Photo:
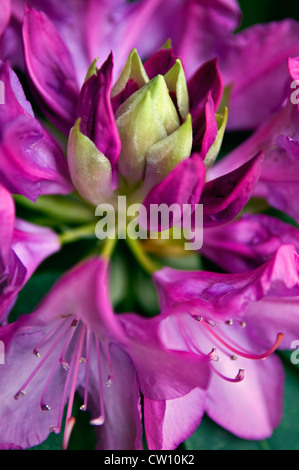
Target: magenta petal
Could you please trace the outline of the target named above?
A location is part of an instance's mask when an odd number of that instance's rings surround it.
[[[259,266],[270,259],[281,245],[286,244],[294,245],[299,252],[299,229],[273,217],[267,215],[261,214],[254,215],[250,214],[245,214],[244,216],[228,224],[204,229],[204,243],[201,250],[202,254],[211,260],[227,272],[234,273],[239,273],[249,271]]]
[[[282,417],[283,407],[284,370],[279,358],[272,356],[265,361],[243,361],[243,365],[245,372],[245,376],[244,380],[236,384],[232,384],[224,380],[217,375],[213,374],[210,386],[207,392],[205,408],[208,416],[221,426],[241,438],[246,439],[262,440],[271,436],[280,423]],[[235,373],[236,365],[234,365],[234,361],[230,361],[230,364],[226,365],[225,373],[231,377]],[[251,351],[254,346],[254,341],[243,338],[243,346]]]
[[[288,64],[288,66],[292,79],[296,81],[299,80],[299,57],[289,57]]]
[[[89,258],[65,273],[56,283],[35,312],[36,321],[48,322],[65,315],[66,311],[73,314],[79,319],[89,328],[102,338],[108,338],[112,337],[120,342],[126,343],[126,338],[112,309],[109,298],[108,281],[108,264],[106,260],[102,258]]]
[[[70,129],[74,122],[75,108],[79,92],[76,76],[70,53],[58,33],[55,27],[47,16],[42,12],[26,7],[23,29],[24,49],[27,68],[31,79],[36,90],[47,107],[44,112],[48,111],[53,118],[56,124],[62,131],[66,132]]]
[[[188,273],[170,268],[164,268],[154,274],[154,279],[157,286],[162,309],[168,311],[173,308],[182,309],[184,305],[188,306],[189,311],[194,307],[194,313],[212,315],[214,319],[227,319],[245,314],[248,305],[269,296],[286,297],[296,297],[298,293],[299,280],[298,267],[298,255],[292,245],[283,245],[270,260],[254,270],[245,273],[235,274],[205,272],[196,271]]]
[[[236,217],[243,208],[250,198],[254,190],[260,175],[264,155],[260,153],[248,162],[235,170],[211,181],[205,184],[200,201],[203,207],[204,226],[211,226],[224,223]]]
[[[228,129],[255,129],[280,108],[284,100],[288,97],[290,88],[288,66],[288,60],[290,56],[295,56],[299,54],[298,38],[299,34],[299,24],[295,20],[287,19],[282,21],[255,25],[234,35],[226,45],[223,55],[223,60],[219,59],[220,68],[226,85],[233,84],[230,95]]]
[[[19,400],[13,399],[19,389],[37,365],[39,359],[32,353],[35,347],[44,335],[44,328],[41,324],[30,329],[30,315],[26,320],[27,325],[22,328],[22,322],[5,326],[0,329],[0,336],[5,345],[5,364],[1,365],[0,386],[1,407],[0,412],[0,448],[12,447],[26,448],[38,445],[48,437],[51,425],[56,424],[57,416],[41,410],[40,401],[45,382],[49,373],[49,369],[43,366],[39,372],[38,379],[31,383],[27,390],[26,396]],[[55,376],[51,382],[48,391],[51,401],[51,408],[56,411],[59,407],[65,378],[65,371],[59,367]],[[14,420],[10,419],[13,414]]]
[[[175,63],[177,58],[174,54],[172,49],[162,49],[157,52],[149,57],[144,63],[144,67],[149,78],[150,79],[154,78],[157,74],[165,75],[172,67]]]
[[[144,398],[144,423],[148,449],[151,450],[174,450],[183,442],[190,437],[200,424],[204,411],[205,400],[206,392],[199,389],[194,389],[188,394],[182,397],[176,399],[164,401],[155,401]]]
[[[201,66],[199,68],[188,81],[187,85],[189,94],[190,104],[190,110],[193,120],[201,113],[205,105],[208,96],[210,93],[214,104],[216,112],[219,106],[223,92],[223,80],[218,65],[217,59],[214,59],[205,63]]]
[[[21,194],[35,201],[40,194],[66,194],[72,192],[73,188],[69,176],[66,160],[62,151],[53,138],[46,132],[38,121],[33,115],[31,107],[26,99],[20,83],[12,70],[5,64],[0,64],[0,77],[5,87],[5,104],[0,105],[0,121],[1,125],[0,148],[1,167],[0,172],[0,181],[12,193]]]
[[[148,219],[150,217],[151,205],[167,204],[168,207],[175,203],[180,210],[179,218],[183,212],[183,204],[190,204],[193,211],[196,204],[198,204],[203,188],[205,180],[205,167],[201,160],[197,154],[193,154],[190,158],[185,159],[181,162],[157,185],[149,192],[144,201],[143,204],[147,210]],[[150,218],[145,222],[140,223],[146,223],[149,228],[150,226]],[[159,226],[159,230],[170,227],[162,227],[160,222]]]
[[[14,229],[15,209],[13,198],[10,194],[4,187],[0,185],[0,266],[3,270],[8,263],[9,253],[12,241]]]
[[[8,125],[3,133],[0,149],[0,155],[2,166],[0,173],[0,180],[13,194],[21,194],[34,201],[42,194],[67,194],[72,192],[73,188],[69,178],[67,165],[63,153],[58,145],[44,130],[38,122],[38,121],[27,115],[16,120]]]
[[[114,167],[120,154],[120,148],[121,144],[116,125],[110,97],[112,85],[113,57],[111,53],[98,71],[94,74],[83,84],[78,102],[76,114],[76,118],[81,117],[80,128],[81,132],[92,140],[98,148],[109,160],[113,168]]]
[[[128,354],[132,360],[136,369],[141,392],[146,397],[153,400],[164,400],[177,398],[185,395],[195,388],[199,387],[200,389],[205,390],[208,386],[210,374],[208,361],[206,357],[199,357],[192,353],[185,351],[180,351],[165,347],[161,341],[158,335],[159,320],[154,319],[150,320],[133,314],[123,314],[120,318],[123,326],[130,340],[126,348]]]
[[[96,450],[142,450],[142,433],[141,410],[139,386],[135,369],[132,362],[125,352],[124,352],[114,344],[109,345],[111,365],[113,369],[113,380],[111,386],[107,388],[105,377],[103,381],[103,399],[105,406],[105,421],[104,425],[95,427],[95,431],[98,439]],[[98,416],[100,411],[97,407],[98,403],[98,378],[96,373],[96,364],[91,368],[90,388],[92,399],[90,411],[91,417]],[[109,370],[109,364],[103,363],[103,370]],[[102,358],[106,356],[103,348]]]
[[[0,273],[2,277],[2,284],[0,288],[0,315],[1,323],[5,323],[19,292],[42,261],[59,250],[60,246],[57,235],[48,228],[37,226],[19,219],[14,220],[14,207],[9,208],[9,199],[6,208],[6,216],[1,222],[2,229],[0,234],[1,244]],[[12,229],[14,234],[8,233],[8,228],[11,233]],[[11,226],[6,226],[10,220]],[[3,196],[0,201],[4,202]],[[5,247],[5,254],[2,253]]]
[[[2,35],[9,21],[11,12],[11,5],[10,0],[0,0],[0,9],[1,13],[0,20],[0,36]]]
[[[213,179],[224,173],[228,173],[250,159],[259,152],[262,151],[265,157],[262,167],[261,175],[255,190],[254,195],[261,198],[267,199],[270,205],[286,213],[297,220],[299,220],[299,213],[296,193],[298,186],[298,172],[299,134],[298,130],[299,122],[299,109],[297,104],[293,104],[289,98],[283,107],[266,121],[243,143],[227,155],[209,170],[209,178]],[[292,75],[292,68],[289,73]]]
[[[25,282],[27,280],[43,260],[60,249],[60,245],[58,237],[53,231],[45,227],[41,227],[27,222],[20,219],[16,219],[13,239],[12,244],[12,248],[20,261],[26,268],[26,275]]]
[[[203,161],[215,140],[217,136],[218,131],[218,127],[217,122],[215,116],[215,106],[212,97],[211,92],[209,92],[204,105],[200,112],[198,114],[196,109],[196,115],[194,119],[193,126],[193,130],[194,134],[193,139],[193,149],[199,153]]]

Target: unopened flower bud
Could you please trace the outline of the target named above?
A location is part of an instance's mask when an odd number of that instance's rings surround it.
[[[92,204],[96,205],[100,204],[103,200],[107,200],[112,194],[111,184],[112,176],[112,170],[110,162],[107,158],[96,146],[91,140],[80,131],[80,119],[78,119],[75,124],[70,133],[68,143],[68,163],[71,177],[74,185],[81,196]]]
[[[128,180],[130,184],[135,184],[143,180],[146,162],[145,157],[152,146],[166,137],[179,128],[180,122],[178,114],[174,104],[171,98],[163,75],[158,75],[147,84],[128,98],[118,109],[116,113],[116,122],[121,141],[121,151],[118,162],[119,170],[122,175]]]

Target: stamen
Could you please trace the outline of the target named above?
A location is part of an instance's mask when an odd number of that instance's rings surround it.
[[[218,376],[227,381],[233,383],[238,383],[244,380],[245,373],[244,369],[239,369],[238,373],[235,378],[230,378],[223,375],[218,371],[214,368],[213,369]]]
[[[108,360],[109,369],[109,373],[108,378],[106,383],[107,387],[110,387],[112,384],[113,379],[114,375],[112,365],[111,356],[110,358],[109,344],[107,343],[105,343],[106,348],[107,362]]]
[[[100,415],[90,421],[90,424],[100,426],[98,425],[103,425],[105,421],[105,414],[103,396],[102,372],[102,370],[100,353],[100,349],[99,342],[97,338],[95,338],[96,346],[96,351],[98,367],[99,388],[100,406]]]
[[[66,420],[65,427],[64,435],[63,438],[63,442],[62,446],[63,450],[66,450],[68,446],[69,441],[73,428],[75,424],[75,419],[74,417],[70,417],[70,418]]]
[[[60,402],[60,406],[59,411],[57,424],[56,426],[52,426],[50,427],[50,431],[52,431],[56,434],[60,433],[61,429],[63,415],[65,402],[66,402],[66,397],[70,379],[71,379],[73,369],[74,369],[75,362],[76,358],[76,354],[73,354],[69,368],[67,371],[66,381],[65,379],[64,387]]]
[[[61,358],[64,354],[67,348],[74,333],[73,327],[71,330],[71,334],[68,335],[57,358],[54,362],[49,375],[48,377],[41,396],[40,406],[43,411],[48,410],[50,410],[50,406],[46,405],[44,402],[44,397],[48,388],[49,384],[50,383],[58,364],[62,364]],[[64,370],[68,370],[69,367],[65,360],[64,363],[68,366],[67,368],[63,366]],[[72,327],[73,325],[73,320],[71,326]]]
[[[70,326],[71,328],[69,332],[68,336],[66,340],[63,348],[60,355],[60,360],[59,358],[60,363],[63,368],[63,369],[67,371],[69,369],[69,365],[67,361],[66,361],[64,357],[68,347],[73,337],[76,330],[76,328],[78,324],[78,320],[76,319],[74,320],[72,320],[72,322]]]
[[[81,330],[76,347],[75,359],[74,368],[71,386],[70,395],[68,403],[67,411],[65,428],[63,440],[63,447],[64,451],[67,448],[69,440],[75,421],[73,417],[71,416],[76,386],[80,362],[80,358],[82,353],[83,346],[86,330],[86,328],[83,324]]]
[[[203,320],[210,326],[213,327],[213,328],[217,326],[217,323],[212,320],[208,319]]]
[[[86,371],[85,380],[84,401],[82,406],[81,404],[80,410],[82,411],[86,411],[87,407],[88,393],[88,388],[90,372],[90,365],[91,345],[91,334],[89,329],[87,330],[86,341]]]
[[[212,348],[212,349],[207,355],[202,352],[196,345],[190,336],[184,325],[179,318],[176,318],[177,323],[180,330],[185,341],[185,343],[189,351],[190,352],[194,353],[194,351],[203,357],[208,357],[210,360],[217,361],[219,360],[219,356],[216,356],[216,348]]]
[[[33,351],[33,354],[37,356],[38,357],[40,357],[39,347],[40,349],[40,347],[49,337],[57,328],[57,321],[62,321],[66,320],[64,319],[59,318],[55,323],[53,327],[45,334],[41,340],[36,346]]]
[[[37,373],[51,354],[59,343],[64,335],[65,335],[66,330],[68,327],[68,325],[63,329],[61,333],[51,346],[39,363],[34,369],[27,379],[23,384],[18,391],[14,396],[14,400],[15,398],[16,400],[20,398],[20,394],[24,395],[25,394],[25,390],[33,378]]]
[[[278,333],[277,336],[276,340],[272,347],[269,350],[262,354],[253,354],[244,352],[237,349],[232,346],[225,341],[212,329],[209,326],[206,322],[203,322],[204,327],[224,346],[228,349],[233,352],[237,355],[245,358],[255,360],[259,360],[264,359],[271,355],[279,346],[284,336],[282,333]]]
[[[212,361],[217,361],[218,363],[219,359],[219,356],[216,355],[216,349],[214,346],[208,355]]]

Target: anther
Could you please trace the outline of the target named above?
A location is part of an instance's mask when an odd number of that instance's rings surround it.
[[[205,322],[210,326],[213,328],[217,326],[217,323],[214,321],[209,319],[205,319]]]
[[[43,412],[44,411],[49,411],[51,409],[49,405],[43,403],[42,402],[40,406]]]
[[[203,317],[199,315],[197,315],[196,314],[191,316],[197,321],[201,322],[203,319]]]
[[[17,400],[19,400],[20,399],[26,395],[26,392],[24,390],[20,390],[14,395],[14,399]]]
[[[105,421],[105,417],[101,415],[96,418],[91,420],[90,419],[90,424],[92,425],[99,426],[103,425]]]

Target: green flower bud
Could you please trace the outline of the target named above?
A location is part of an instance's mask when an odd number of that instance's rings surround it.
[[[179,128],[180,124],[180,120],[175,106],[170,96],[165,79],[162,75],[158,75],[140,89],[131,95],[118,109],[116,113],[116,123],[119,133],[122,145],[118,163],[119,171],[128,181],[132,186],[142,181],[144,176],[146,163],[146,155],[152,146],[166,137]]]
[[[67,151],[70,174],[74,185],[81,196],[94,205],[100,204],[103,200],[107,201],[113,195],[111,187],[112,170],[110,162],[88,137],[81,133],[80,128],[80,119],[78,119],[70,132]]]

